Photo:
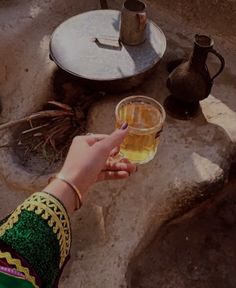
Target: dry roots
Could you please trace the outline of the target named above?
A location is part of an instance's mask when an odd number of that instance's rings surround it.
[[[27,128],[20,129],[22,132],[18,133],[15,141],[10,145],[3,145],[3,147],[15,146],[19,148],[23,148],[25,157],[28,157],[30,153],[42,154],[47,160],[54,161],[62,159],[67,151],[74,136],[84,134],[86,131],[86,116],[79,106],[73,109],[69,105],[55,101],[50,101],[47,103],[54,107],[54,110],[44,110],[18,120],[14,120],[0,125],[0,130],[7,129],[20,125],[27,124]]]

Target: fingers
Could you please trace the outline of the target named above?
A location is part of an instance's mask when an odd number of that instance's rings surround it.
[[[111,150],[117,146],[120,146],[124,139],[127,135],[128,131],[127,127],[126,129],[119,129],[115,130],[112,134],[102,140],[94,144],[96,145],[98,149],[103,149],[101,150],[105,151],[110,154]]]
[[[118,180],[127,178],[131,175],[126,171],[103,171],[98,175],[97,182],[99,181],[110,180]]]
[[[84,159],[85,166],[87,167],[93,163],[92,170],[94,170],[94,173],[99,173],[103,169],[107,170],[105,164],[111,152],[118,153],[120,144],[121,144],[127,134],[127,127],[122,129],[118,129],[110,135],[99,134],[93,135],[81,136],[75,137],[73,141],[75,144],[71,149],[71,155],[76,155],[80,151],[86,151],[86,153],[80,156],[80,159]],[[118,169],[115,170],[118,171]]]
[[[119,152],[120,151],[120,147],[119,146],[115,146],[117,147],[113,148],[109,156],[111,157],[115,157]]]
[[[76,143],[76,147],[81,151],[85,148],[89,146],[91,146],[109,136],[105,134],[90,134],[92,135],[78,136],[74,137],[73,142]]]
[[[121,158],[119,162],[126,163],[132,163],[126,158],[122,158],[122,160]],[[136,167],[137,169],[137,166]]]
[[[91,135],[79,136],[77,137],[81,139],[79,140],[85,141],[87,142],[89,146],[91,146],[95,144],[95,143],[100,141],[104,139],[110,135],[104,134],[89,134]]]
[[[123,179],[128,177],[133,173],[137,171],[137,167],[136,165],[131,163],[128,159],[125,158],[118,162],[113,162],[107,161],[105,168],[101,172],[98,177],[97,181],[110,180],[116,180]]]
[[[112,162],[108,161],[106,164],[106,168],[103,170],[118,171],[125,171],[129,173],[133,173],[137,171],[136,165],[135,165],[131,163],[127,160],[126,164],[123,160],[123,162],[119,161],[120,162]]]
[[[122,142],[127,134],[128,130],[127,127],[124,129],[118,129],[114,131],[111,135],[101,134],[94,134],[83,136],[79,136],[75,137],[76,141],[81,144],[81,142],[87,143],[90,146],[94,146],[92,145],[96,144],[95,146],[99,149],[106,150],[107,153],[111,154],[111,156],[113,156],[119,153],[119,147]]]
[[[75,138],[77,142],[85,142],[90,146],[94,145],[95,143],[105,139],[106,138],[113,136],[114,133],[116,134],[115,138],[116,137],[121,137],[117,135],[121,135],[123,134],[119,132],[117,133],[115,133],[116,132],[120,130],[117,130],[116,131],[112,133],[111,135],[103,134],[93,134],[82,136],[76,136]],[[121,144],[123,140],[121,140],[120,144],[115,147],[115,146],[111,148],[114,148],[114,153],[112,150],[112,152],[114,155],[118,153],[119,151],[119,145]],[[108,144],[105,141],[105,143],[103,142],[104,143],[103,146]],[[114,140],[109,140],[108,143],[112,141]],[[121,130],[120,131],[124,131],[125,130]],[[124,135],[124,132],[123,133]]]

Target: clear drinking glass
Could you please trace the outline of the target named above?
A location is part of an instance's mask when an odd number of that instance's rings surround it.
[[[162,130],[166,115],[165,111],[161,104],[155,100],[149,97],[143,96],[132,96],[126,98],[119,102],[115,109],[116,123],[116,128],[120,127],[126,121],[129,125],[128,135],[125,139],[121,146],[120,153],[122,157],[128,158],[132,162],[138,164],[143,164],[148,162],[152,160],[156,154],[159,141],[160,133]]]

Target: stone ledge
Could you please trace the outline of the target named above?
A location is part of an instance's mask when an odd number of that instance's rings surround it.
[[[138,173],[126,181],[103,183],[95,186],[82,210],[73,219],[74,238],[71,261],[67,267],[60,287],[112,288],[126,287],[125,277],[130,259],[141,251],[161,226],[171,219],[184,213],[206,199],[215,195],[227,179],[230,164],[236,159],[236,113],[236,89],[234,81],[236,73],[236,62],[233,51],[233,47],[227,39],[217,34],[215,38],[217,47],[226,59],[226,70],[216,81],[212,94],[201,103],[202,113],[196,118],[187,122],[175,120],[168,116],[156,159],[149,164],[141,167]],[[17,52],[9,56],[8,49],[2,46],[0,52],[5,58],[0,67],[1,75],[1,89],[3,109],[2,121],[19,117],[39,108],[51,94],[51,77],[54,67],[48,60],[48,36],[59,23],[73,14],[98,7],[98,1],[91,1],[89,5],[70,0],[65,8],[64,1],[57,1],[56,10],[46,1],[35,1],[31,8],[15,1],[16,6],[8,7],[7,17],[1,19],[1,29],[5,31],[3,37],[9,46],[19,44]],[[192,46],[192,39],[195,32],[204,33],[196,24],[196,31],[179,18],[175,19],[162,9],[156,10],[156,4],[150,2],[150,16],[164,31],[168,40],[168,49],[164,58],[151,78],[132,92],[153,97],[162,103],[168,94],[165,84],[167,76],[166,63],[174,57],[182,57],[188,55]],[[17,164],[11,151],[0,150],[0,172],[7,183],[15,187],[8,198],[6,192],[3,201],[16,197],[18,189],[22,199],[23,190],[37,190],[46,184],[48,175],[41,176],[27,172]],[[108,95],[91,108],[88,125],[90,132],[109,133],[114,129],[114,108],[117,102],[127,94],[121,95]],[[4,133],[1,138],[1,144],[11,138],[11,133]],[[209,58],[209,66],[217,69],[217,63],[214,58]],[[116,8],[120,5],[120,1],[116,1]],[[17,17],[13,18],[17,6]],[[26,45],[30,39],[32,45]],[[32,15],[27,19],[30,10]],[[13,28],[16,34],[11,34]],[[51,17],[53,10],[55,17]]]

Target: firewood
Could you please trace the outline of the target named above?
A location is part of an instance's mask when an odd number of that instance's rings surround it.
[[[51,118],[61,116],[73,116],[74,114],[73,112],[57,110],[44,110],[46,111],[41,111],[25,117],[20,119],[10,121],[6,123],[0,125],[0,131],[2,130],[11,128],[17,125],[21,124],[25,122],[31,122],[34,120],[36,120],[44,118]]]

